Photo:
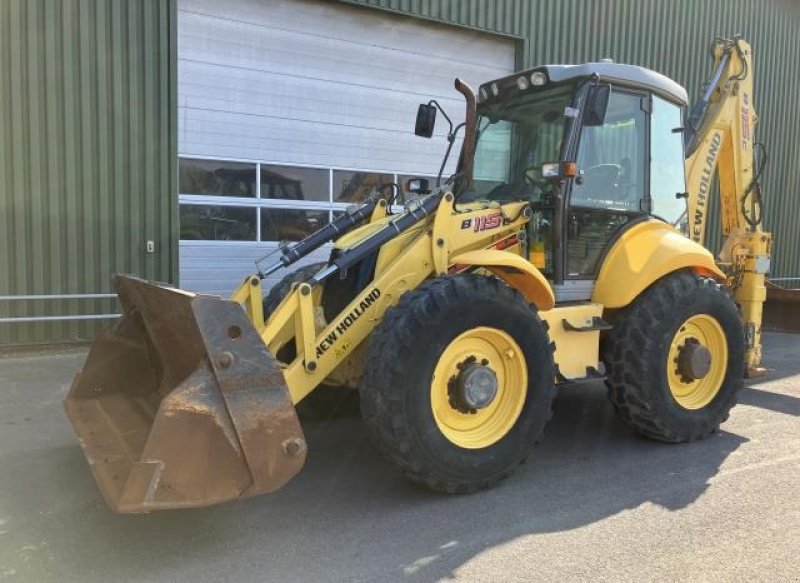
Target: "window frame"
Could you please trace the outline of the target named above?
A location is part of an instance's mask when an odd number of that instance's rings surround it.
[[[638,210],[627,211],[615,209],[619,212],[633,215],[650,214],[651,203],[650,194],[650,142],[651,138],[650,127],[652,107],[652,92],[612,84],[612,92],[640,97],[640,107],[644,117],[644,134],[643,138],[644,144],[642,179],[643,185],[643,191]],[[578,138],[575,142],[571,158],[576,161],[583,137],[583,125],[581,121],[578,128]],[[565,208],[568,213],[572,206],[572,197],[575,178],[570,181],[569,190],[565,199]],[[589,207],[576,205],[578,209],[611,210],[598,207]]]
[[[684,189],[687,189],[687,181],[685,161],[686,147],[683,138],[683,130],[686,126],[686,119],[687,109],[686,105],[671,100],[661,95],[650,93],[650,108],[647,114],[647,135],[648,159],[651,158],[652,135],[651,131],[652,119],[652,115],[655,105],[655,97],[664,102],[677,108],[680,114],[680,128],[682,128],[680,134],[681,152],[683,156],[684,164],[683,181]],[[648,164],[647,174],[648,178],[647,187],[648,215],[663,221],[668,224],[673,225],[665,219],[653,212],[653,203],[651,189],[651,178],[650,174],[651,164]]]
[[[179,243],[183,245],[249,245],[267,247],[278,246],[279,241],[262,240],[262,209],[320,211],[327,211],[329,222],[333,217],[333,212],[343,212],[354,203],[334,202],[334,172],[338,171],[389,175],[396,184],[400,176],[428,177],[432,174],[426,172],[416,173],[400,170],[370,169],[347,167],[289,163],[282,161],[274,161],[194,154],[187,154],[178,155],[178,166],[182,159],[190,160],[253,164],[256,181],[256,190],[255,197],[236,197],[228,195],[211,195],[184,193],[178,183],[178,190]],[[223,207],[252,208],[256,215],[256,240],[230,241],[226,240],[180,239],[180,205],[193,205]],[[291,168],[321,169],[327,172],[327,201],[314,201],[270,198],[261,196],[261,166],[281,166]],[[402,208],[395,205],[392,210],[396,212]]]

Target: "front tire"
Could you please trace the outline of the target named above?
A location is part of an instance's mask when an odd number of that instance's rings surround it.
[[[398,304],[389,310],[371,337],[366,356],[361,395],[361,413],[381,453],[411,480],[433,489],[449,493],[467,493],[487,488],[508,476],[525,459],[552,415],[551,403],[555,395],[553,354],[546,329],[536,312],[520,294],[495,278],[470,274],[431,280],[402,296]],[[478,398],[470,391],[477,386]]]
[[[683,271],[667,276],[653,285],[614,320],[614,328],[604,336],[602,344],[603,356],[607,369],[608,394],[618,416],[635,431],[647,437],[668,442],[689,442],[710,436],[727,419],[743,384],[744,336],[738,310],[728,294],[712,280]]]

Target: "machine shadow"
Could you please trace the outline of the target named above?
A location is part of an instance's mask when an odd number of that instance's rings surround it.
[[[757,388],[749,387],[745,387],[739,394],[738,403],[752,406],[794,416],[800,416],[800,398],[785,394],[766,391]]]
[[[43,458],[9,460],[8,470],[27,473],[37,487],[32,490],[2,478],[6,497],[34,520],[48,521],[37,509],[51,505],[55,512],[46,528],[50,550],[58,550],[59,572],[81,574],[81,580],[108,580],[120,572],[129,578],[158,579],[196,559],[208,572],[208,563],[224,566],[232,556],[259,551],[248,559],[263,564],[263,574],[303,573],[300,579],[325,580],[332,561],[347,558],[354,578],[373,580],[391,578],[436,579],[449,576],[459,566],[486,549],[526,535],[575,529],[649,502],[676,511],[699,499],[726,458],[746,440],[725,431],[701,443],[668,446],[634,436],[614,416],[601,383],[561,392],[544,440],[518,472],[498,488],[470,496],[443,496],[423,490],[402,478],[373,448],[363,424],[355,417],[308,423],[306,428],[310,453],[306,468],[286,488],[274,494],[211,508],[126,516],[113,515],[104,505],[77,445],[49,450]],[[401,544],[386,553],[387,532]]]
[[[670,511],[677,511],[697,501],[707,489],[723,463],[747,439],[724,430],[702,442],[677,445],[658,443],[635,436],[616,418],[606,401],[604,386],[597,385],[561,394],[557,400],[555,415],[542,444],[534,451],[531,461],[506,485],[495,493],[486,493],[487,503],[495,508],[506,498],[514,501],[497,519],[505,528],[487,529],[488,532],[502,532],[501,536],[490,538],[474,537],[473,544],[463,546],[431,563],[427,573],[420,573],[421,579],[432,580],[449,577],[461,565],[487,549],[524,536],[569,530],[587,525],[647,503],[655,504]]]
[[[797,333],[790,333],[768,332],[762,338],[764,355],[762,364],[767,370],[766,375],[745,381],[747,386],[758,385],[767,382],[780,381],[800,374],[800,359],[797,354]]]

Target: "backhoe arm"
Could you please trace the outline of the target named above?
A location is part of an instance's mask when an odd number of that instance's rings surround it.
[[[702,96],[692,109],[684,135],[687,147],[688,229],[691,239],[706,246],[706,225],[714,174],[718,171],[722,232],[726,239],[719,255],[720,264],[730,275],[729,284],[733,289],[745,329],[747,347],[745,369],[748,376],[760,375],[762,308],[766,298],[765,277],[769,269],[771,235],[761,230],[762,211],[757,169],[754,162],[754,129],[758,119],[753,106],[753,76],[751,48],[745,41],[737,38],[733,40],[716,40],[712,46],[714,72]]]

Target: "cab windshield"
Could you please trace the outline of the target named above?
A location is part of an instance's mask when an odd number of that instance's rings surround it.
[[[496,104],[488,104],[479,108],[478,131],[474,162],[474,190],[468,198],[475,200],[507,201],[523,199],[538,202],[554,186],[552,182],[542,179],[541,168],[543,163],[561,160],[567,119],[565,112],[571,102],[574,86],[562,86],[548,90],[524,93]]]

